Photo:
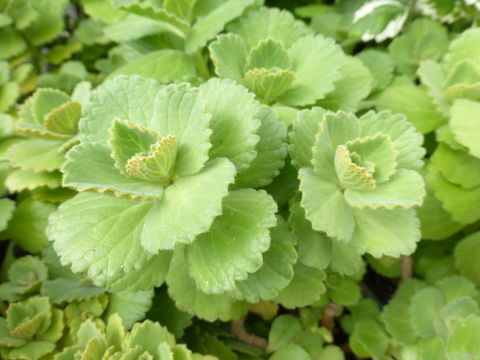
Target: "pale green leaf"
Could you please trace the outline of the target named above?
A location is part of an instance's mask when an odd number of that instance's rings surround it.
[[[344,191],[345,199],[350,206],[363,209],[400,209],[417,207],[422,204],[425,193],[425,186],[422,176],[412,170],[400,169],[387,181],[377,184],[373,190],[363,190],[348,189]]]
[[[287,51],[281,42],[276,41],[270,38],[271,39],[266,39],[258,43],[255,47],[251,49],[248,55],[247,62],[245,65],[245,71],[264,68],[265,69],[272,69],[277,68],[281,70],[287,70],[291,68],[291,62]]]
[[[338,304],[346,306],[350,306],[354,305],[358,302],[361,297],[361,290],[359,286],[355,280],[346,277],[342,277],[332,274],[327,277],[326,285],[327,283],[328,293],[331,300]]]
[[[52,132],[57,133],[68,135],[75,135],[78,130],[78,124],[81,114],[81,104],[73,101],[69,101],[56,108],[49,113],[44,120],[44,125],[46,129]]]
[[[454,303],[455,301],[465,299],[463,298],[470,297],[476,299],[479,294],[475,284],[466,278],[459,275],[454,275],[438,280],[434,285],[442,292],[445,302],[448,304]]]
[[[242,15],[243,12],[256,2],[253,0],[229,0],[221,4],[208,14],[198,19],[189,32],[185,41],[185,51],[188,53],[193,53],[203,46],[218,33],[222,31],[227,23]]]
[[[248,49],[255,47],[260,42],[266,39],[271,39],[282,43],[287,49],[297,40],[310,32],[304,23],[295,19],[293,15],[288,11],[271,8],[262,7],[262,8],[250,12],[244,17],[234,24],[230,26],[228,30],[240,36],[245,42]]]
[[[410,319],[413,327],[419,336],[425,338],[430,338],[436,336],[436,324],[440,319],[440,311],[444,304],[443,298],[441,292],[434,288],[430,287],[418,291],[412,296],[409,309],[411,315]]]
[[[447,343],[447,353],[449,357],[453,359],[455,358],[462,359],[475,358],[480,351],[480,348],[478,340],[476,336],[480,328],[480,318],[472,316],[464,321],[456,323],[450,336]]]
[[[43,124],[47,117],[52,111],[65,104],[71,99],[66,93],[56,89],[42,88],[36,91],[33,96],[32,101],[32,110],[37,122],[40,124]]]
[[[219,158],[210,161],[198,174],[179,178],[171,185],[166,188],[162,199],[155,202],[151,209],[146,216],[144,230],[141,235],[142,246],[153,254],[160,249],[173,249],[176,243],[191,243],[200,234],[207,231],[210,227],[215,217],[222,213],[222,200],[228,193],[228,186],[234,181],[235,168],[228,160]]]
[[[31,170],[36,172],[45,171],[49,172],[60,169],[64,161],[65,156],[61,149],[63,141],[59,140],[42,139],[38,138],[33,138],[31,139],[21,140],[10,147],[8,151],[8,155],[11,165],[14,167],[26,170]]]
[[[122,66],[110,74],[108,78],[121,74],[126,75],[138,75],[147,78],[151,78],[156,80],[161,83],[168,83],[185,79],[196,76],[197,71],[194,63],[192,59],[184,53],[177,50],[167,49],[157,50],[144,56],[137,60],[132,61]]]
[[[245,169],[253,161],[257,154],[255,147],[259,141],[259,137],[256,133],[259,128],[261,123],[257,116],[260,107],[253,94],[249,92],[242,86],[229,79],[222,80],[213,78],[200,86],[200,96],[206,100],[207,111],[212,115],[210,122],[212,133],[210,140],[212,144],[210,151],[210,158],[219,157],[223,157],[227,158],[234,163],[238,170]]]
[[[17,82],[12,81],[0,86],[0,112],[5,112],[9,110],[15,103],[20,94],[20,88]]]
[[[189,275],[185,252],[183,247],[179,246],[175,250],[167,277],[168,291],[179,309],[187,312],[209,321],[213,321],[219,319],[223,321],[227,321],[233,318],[237,318],[247,312],[248,307],[247,303],[237,301],[227,295],[221,294],[213,294],[211,295],[205,294],[196,288],[195,281]]]
[[[5,181],[6,186],[10,192],[19,192],[23,190],[32,190],[41,187],[55,188],[61,186],[61,175],[59,171],[51,172],[36,172],[31,170],[17,169],[9,173]]]
[[[268,338],[268,350],[272,352],[277,351],[287,346],[291,343],[295,341],[298,337],[302,335],[303,331],[301,322],[298,318],[292,315],[282,315],[275,318],[271,326]]]
[[[356,247],[352,246],[348,243],[342,243],[331,239],[332,245],[331,258],[331,262],[330,266],[332,270],[342,275],[352,275],[359,274],[363,273],[365,268],[365,264],[361,255],[360,250]]]
[[[235,34],[222,34],[213,42],[209,45],[210,56],[215,67],[215,73],[222,78],[231,78],[241,83],[243,80],[244,69],[247,59],[247,50],[244,42],[241,37]]]
[[[450,104],[445,98],[443,94],[443,91],[446,84],[446,80],[443,68],[440,64],[435,62],[431,60],[422,61],[417,72],[422,84],[426,86],[428,93],[432,98],[434,104],[439,112],[443,114],[448,116]]]
[[[28,251],[33,253],[41,251],[46,246],[48,241],[45,232],[49,215],[55,210],[55,206],[51,204],[30,199],[21,202],[14,211],[12,219],[10,220],[7,232],[10,238],[21,247]]]
[[[283,289],[275,299],[275,301],[288,308],[302,307],[310,305],[319,300],[325,291],[326,289],[323,281],[325,280],[326,276],[323,271],[298,263],[294,265],[294,276],[293,278],[286,288]]]
[[[138,201],[126,199],[120,199],[109,195],[92,193],[81,193],[62,204],[54,214],[50,217],[49,226],[47,231],[49,239],[54,242],[54,247],[63,265],[70,265],[74,272],[88,272],[88,276],[99,286],[107,285],[144,266],[152,256],[141,247],[140,238],[146,215],[152,206],[152,201]]]
[[[478,116],[480,109],[480,103],[464,99],[460,99],[455,101],[451,109],[451,116],[449,124],[452,131],[458,141],[469,149],[470,154],[480,159],[480,144],[478,140],[478,135],[480,132],[480,122]]]
[[[63,181],[63,186],[79,191],[93,191],[101,193],[112,193],[117,196],[137,199],[141,198],[150,199],[158,199],[162,198],[164,191],[162,184],[144,181],[122,174],[119,169],[115,166],[114,161],[110,154],[110,150],[105,146],[95,143],[81,143],[70,150],[67,154],[67,160],[62,170],[64,174]]]
[[[456,245],[454,253],[455,265],[456,269],[464,276],[472,281],[476,284],[480,284],[480,266],[477,260],[477,252],[480,248],[480,232],[476,232],[468,236],[463,239]]]
[[[326,181],[316,174],[312,169],[307,168],[303,168],[299,170],[300,190],[302,193],[302,199],[301,204],[305,211],[306,218],[312,222],[313,229],[326,232],[329,236],[334,237],[342,241],[349,241],[354,231],[355,223],[352,212],[352,210],[345,200],[343,194],[336,184]]]
[[[257,68],[247,71],[244,78],[244,83],[250,90],[256,94],[261,101],[267,104],[272,102],[289,88],[295,79],[295,76],[293,72],[288,70],[273,69],[271,70],[263,68]]]
[[[372,92],[380,91],[386,88],[392,82],[394,73],[394,64],[392,59],[389,55],[384,52],[380,50],[374,49],[368,49],[359,53],[357,56],[368,69],[372,76]]]
[[[446,68],[450,70],[454,68],[460,61],[470,60],[474,63],[479,64],[480,62],[480,51],[476,45],[480,38],[480,30],[477,28],[472,28],[465,31],[456,39],[452,42],[444,59]]]
[[[480,214],[477,207],[480,200],[480,187],[466,189],[450,182],[433,166],[429,166],[426,177],[429,185],[432,188],[435,195],[441,202],[444,209],[450,213],[454,221],[463,224],[467,224],[475,222],[480,218]]]
[[[297,243],[296,249],[298,253],[298,261],[305,265],[322,270],[326,268],[330,264],[332,256],[332,241],[325,235],[314,231],[310,222],[305,218],[305,214],[303,209],[297,201],[291,205],[290,210],[289,223],[295,235],[296,235]]]
[[[242,281],[237,281],[235,285],[242,298],[250,302],[257,302],[261,300],[269,300],[277,296],[280,291],[289,284],[294,274],[293,265],[297,259],[297,255],[294,247],[295,237],[283,220],[278,219],[278,225],[271,229],[271,240],[270,247],[263,255],[263,263],[261,268],[254,273],[249,275],[247,279]]]
[[[280,173],[280,169],[284,166],[285,162],[284,160],[287,154],[286,138],[287,128],[284,123],[279,120],[270,108],[264,106],[259,109],[257,116],[261,120],[261,124],[257,134],[261,137],[256,147],[257,155],[255,159],[251,162],[249,167],[238,173],[235,182],[235,186],[242,187],[261,187],[270,184],[275,177]]]
[[[312,104],[316,101],[325,97],[325,95],[333,90],[335,81],[341,77],[340,69],[346,60],[341,48],[331,39],[327,39],[320,35],[309,35],[301,38],[297,41],[288,49],[288,53],[292,62],[292,71],[295,75],[295,79],[290,88],[279,97],[278,101],[285,104],[299,106]]]
[[[149,128],[158,132],[163,136],[175,135],[177,146],[177,152],[175,164],[175,173],[179,176],[193,175],[199,171],[209,159],[208,154],[212,150],[210,140],[214,144],[213,137],[209,140],[211,133],[208,122],[213,120],[206,110],[211,114],[215,114],[210,109],[210,104],[206,104],[203,98],[203,94],[196,89],[191,88],[188,84],[172,84],[161,90],[155,99],[153,116],[148,127]]]
[[[103,315],[105,319],[107,319],[117,312],[120,316],[124,326],[128,329],[132,327],[137,322],[145,318],[145,315],[152,305],[153,290],[147,290],[149,291],[129,292],[125,291],[112,294],[109,297],[108,307]]]
[[[291,359],[302,360],[307,360],[312,359],[310,355],[303,347],[299,345],[294,343],[290,343],[284,347],[274,353],[268,360],[287,360]]]
[[[406,120],[404,116],[398,114],[392,115],[390,111],[384,111],[377,113],[371,111],[360,117],[361,129],[360,133],[361,137],[377,134],[379,132],[385,135],[389,135],[390,139],[393,143],[394,149],[398,152],[397,159],[397,169],[402,168],[418,170],[423,166],[423,157],[426,151],[421,146],[423,142],[423,136],[417,132],[414,126]]]
[[[325,110],[319,107],[314,107],[314,108],[300,111],[294,120],[293,120],[291,132],[289,134],[289,154],[292,160],[292,164],[298,168],[303,167],[311,167],[312,165],[311,161],[312,157],[312,148],[315,143],[315,137],[319,130],[319,125],[323,119],[323,115],[325,114]]]
[[[412,123],[418,131],[424,134],[432,131],[436,129],[441,125],[447,122],[447,117],[438,112],[430,97],[424,88],[419,87],[409,84],[404,84],[400,85],[394,85],[389,87],[377,98],[376,107],[377,111],[390,110],[394,113],[402,113],[407,117],[408,121]]]
[[[105,289],[93,285],[89,282],[84,280],[79,280],[63,277],[52,280],[48,280],[42,285],[41,294],[43,296],[47,296],[53,304],[57,304],[69,302],[85,300],[99,296],[105,293]]]
[[[358,108],[360,102],[368,96],[372,89],[372,84],[373,78],[368,68],[360,60],[353,57],[347,57],[346,61],[339,70],[341,75],[334,85],[335,86],[334,90],[328,93],[325,98],[317,102],[317,105],[333,111],[340,110],[355,112]]]
[[[207,233],[199,235],[187,250],[187,259],[191,277],[195,280],[197,288],[203,292],[216,294],[235,289],[235,281],[245,280],[249,274],[259,270],[263,262],[262,254],[266,252],[270,246],[270,228],[276,224],[275,213],[277,209],[276,203],[266,192],[249,189],[241,189],[229,193],[222,201],[222,214],[215,219]]]
[[[153,80],[134,76],[129,77],[125,76],[118,76],[110,80],[105,82],[91,93],[89,104],[85,109],[84,115],[80,121],[80,132],[90,141],[97,141],[106,142],[110,138],[109,129],[112,123],[115,118],[127,120],[134,124],[144,126],[148,128],[152,120],[154,100],[160,88],[160,84]]]
[[[356,348],[355,344],[358,344],[367,353],[363,354],[356,354],[362,357],[371,357],[377,359],[384,358],[389,344],[389,338],[379,323],[372,318],[364,318],[355,323],[354,333],[351,336],[349,342],[355,354],[356,352]]]
[[[376,257],[386,255],[396,257],[400,255],[409,255],[415,250],[416,244],[420,239],[420,224],[414,210],[408,209],[389,210],[385,209],[374,210],[370,209],[355,209],[352,214],[355,219],[355,230],[352,237],[354,242],[364,251]]]
[[[0,44],[0,60],[7,59],[11,57],[19,54],[27,48],[27,45],[21,36],[14,28],[10,27],[0,28],[0,38],[2,38],[2,42]]]

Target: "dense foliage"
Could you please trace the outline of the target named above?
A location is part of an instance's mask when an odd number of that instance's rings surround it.
[[[7,359],[224,360],[341,360],[363,358],[383,360],[480,359],[480,291],[480,65],[480,0],[341,0],[335,1],[185,0],[0,0],[0,245],[3,254],[0,270],[0,357]]]

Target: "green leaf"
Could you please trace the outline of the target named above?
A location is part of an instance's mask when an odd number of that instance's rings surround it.
[[[302,307],[310,305],[319,300],[326,290],[325,286],[323,282],[325,280],[326,276],[323,271],[298,263],[294,265],[294,276],[293,278],[286,288],[283,289],[275,299],[275,301],[280,303],[284,307],[289,308]]]
[[[63,265],[70,265],[74,272],[80,272],[87,271],[89,276],[97,286],[113,284],[129,274],[143,267],[152,256],[143,249],[140,243],[140,238],[146,215],[152,206],[152,201],[138,201],[126,199],[120,199],[109,195],[92,193],[80,193],[70,200],[64,202],[50,218],[47,232],[50,240],[54,242],[54,247]]]
[[[126,170],[125,168],[129,160],[134,156],[138,154],[142,154],[149,151],[151,146],[157,142],[160,138],[160,134],[147,128],[135,124],[125,120],[114,119],[110,131],[109,146],[111,150],[111,157],[115,160],[115,165],[122,173],[126,174]]]
[[[349,205],[355,208],[366,209],[402,209],[406,208],[417,207],[422,204],[425,193],[425,188],[422,176],[412,170],[408,170],[400,169],[394,174],[390,180],[376,185],[375,189],[363,191],[354,189],[348,189],[344,191],[345,199]]]
[[[447,304],[453,304],[458,300],[462,300],[467,297],[470,297],[476,299],[479,293],[474,283],[470,281],[466,278],[458,275],[454,275],[438,280],[434,285],[442,292],[444,299]]]
[[[207,233],[199,235],[187,250],[187,260],[191,277],[195,280],[197,288],[203,292],[216,294],[235,289],[235,282],[247,279],[248,275],[257,271],[262,266],[263,258],[262,254],[266,252],[270,245],[270,228],[276,225],[275,214],[277,207],[274,201],[266,192],[249,189],[242,189],[229,193],[222,201],[223,213],[215,219]]]
[[[207,231],[210,227],[215,217],[222,213],[222,200],[228,193],[228,187],[234,180],[235,170],[233,165],[227,159],[213,159],[196,175],[178,178],[174,183],[166,188],[162,199],[155,202],[145,218],[144,230],[141,235],[142,247],[151,253],[155,253],[161,249],[173,249],[177,243],[190,243],[200,234]]]
[[[136,322],[145,318],[145,315],[152,305],[153,290],[148,291],[132,292],[127,292],[127,291],[115,293],[110,295],[107,309],[103,316],[106,319],[110,318],[113,314],[118,313],[123,321],[124,326],[128,329],[132,327]]]
[[[121,75],[105,82],[91,93],[90,100],[79,125],[80,131],[85,138],[90,141],[97,141],[106,143],[110,136],[109,130],[114,119],[125,119],[132,123],[156,130],[151,125],[155,98],[160,88],[160,84],[153,80],[134,76],[129,77]]]
[[[422,238],[436,240],[447,238],[460,230],[463,226],[463,225],[452,220],[451,214],[446,211],[442,206],[442,204],[439,199],[435,196],[432,190],[427,185],[427,192],[421,207],[416,210],[421,223],[421,228]]]
[[[476,284],[480,284],[480,267],[476,259],[476,252],[480,247],[480,232],[476,232],[468,236],[463,239],[456,245],[454,253],[455,265],[456,269],[464,276],[472,281]]]
[[[96,297],[105,293],[105,289],[94,286],[87,281],[61,277],[53,280],[46,281],[42,286],[41,295],[49,298],[52,303],[59,304],[66,302],[80,301]]]
[[[352,210],[345,200],[342,191],[337,188],[336,184],[324,180],[311,169],[307,168],[303,168],[299,170],[300,190],[302,193],[302,199],[301,204],[305,211],[306,218],[312,222],[312,226],[314,230],[326,232],[329,236],[334,237],[342,241],[348,241],[351,239],[355,226]]]
[[[312,359],[310,355],[302,346],[292,343],[286,346],[273,354],[268,360],[286,360],[290,359],[303,360],[307,360]]]
[[[410,254],[415,250],[416,244],[420,239],[420,224],[414,210],[410,209],[389,210],[385,209],[374,210],[370,209],[354,209],[353,214],[356,223],[353,239],[363,251],[368,253],[375,257],[379,257],[385,255],[396,257]]]
[[[413,78],[421,61],[430,60],[437,61],[447,51],[448,43],[448,36],[447,29],[441,24],[433,20],[426,18],[421,18],[410,23],[405,32],[401,35],[395,38],[388,47],[391,57],[396,64],[400,72]]]
[[[9,110],[15,103],[20,94],[20,89],[19,85],[15,82],[12,81],[0,86],[0,112],[5,112]]]
[[[441,125],[447,122],[447,118],[438,112],[432,100],[425,89],[409,84],[402,84],[398,85],[393,85],[389,87],[377,98],[376,107],[377,111],[390,110],[395,113],[402,113],[407,117],[408,121],[412,123],[418,131],[424,134],[428,133],[436,129]]]
[[[339,69],[341,76],[335,83],[335,87],[334,90],[328,93],[325,98],[316,103],[324,108],[334,111],[339,110],[354,112],[358,109],[359,103],[371,93],[373,78],[368,68],[360,60],[353,57],[347,57],[346,61],[340,69]]]
[[[175,136],[168,136],[159,140],[153,145],[148,153],[135,155],[126,163],[126,171],[128,175],[147,181],[158,182],[163,184],[167,184],[172,180],[174,175],[173,172],[176,156],[176,140]]]
[[[35,253],[41,251],[47,244],[47,239],[45,232],[49,215],[55,210],[55,206],[51,204],[31,199],[28,199],[21,202],[14,211],[13,216],[9,223],[7,231],[9,236],[14,242],[27,251]]]
[[[280,173],[280,169],[284,166],[287,153],[286,137],[287,129],[286,125],[278,119],[273,111],[266,106],[261,107],[257,115],[261,122],[260,127],[256,133],[261,137],[256,147],[257,155],[255,159],[251,162],[249,167],[244,170],[239,172],[235,180],[235,185],[239,187],[262,187],[270,184],[275,177]]]
[[[371,78],[372,84],[372,93],[378,91],[385,89],[392,82],[394,73],[394,65],[393,60],[389,55],[384,52],[380,50],[374,49],[368,49],[359,53],[357,56],[368,69],[373,77]]]
[[[358,302],[361,297],[361,290],[357,282],[352,279],[345,277],[340,277],[335,274],[331,274],[331,275],[327,277],[327,286],[331,300],[341,305],[348,306],[354,305]]]
[[[283,315],[276,317],[272,323],[268,338],[268,349],[270,352],[277,351],[287,346],[291,343],[298,339],[298,337],[302,335],[303,331],[301,323],[298,318],[292,315]]]
[[[291,132],[289,134],[289,154],[292,160],[292,164],[298,168],[305,167],[311,167],[312,165],[311,160],[313,155],[312,152],[313,145],[314,147],[316,135],[319,131],[319,126],[325,113],[325,110],[319,107],[315,107],[307,110],[302,110],[293,121]]]
[[[472,62],[477,64],[480,63],[480,50],[475,46],[480,38],[480,32],[478,28],[472,28],[465,31],[456,39],[451,44],[447,53],[444,58],[445,66],[449,69],[453,69],[459,62],[467,60],[471,60]]]
[[[222,78],[230,78],[235,80],[240,83],[243,82],[243,77],[244,69],[247,59],[247,48],[242,38],[237,34],[227,34],[219,35],[217,39],[210,44],[209,48],[210,56],[215,67],[215,73]]]
[[[49,354],[49,353],[53,352],[55,348],[55,344],[51,342],[43,341],[33,341],[23,345],[15,348],[9,351],[9,357],[20,359],[38,359]]]
[[[297,40],[310,32],[303,22],[296,20],[290,12],[273,8],[260,7],[262,8],[250,12],[244,17],[237,22],[230,26],[228,30],[240,36],[245,42],[248,49],[255,47],[260,42],[266,39],[271,39],[282,43],[287,49]]]
[[[411,315],[409,312],[409,306],[411,297],[416,293],[425,287],[425,284],[415,279],[411,279],[400,286],[394,298],[383,308],[382,315],[382,320],[388,332],[392,335],[394,339],[404,344],[414,344],[418,339],[418,335],[416,334],[411,321]]]
[[[27,45],[19,33],[13,28],[10,27],[0,28],[0,36],[2,40],[0,47],[0,60],[3,60],[19,54],[27,48]]]
[[[430,338],[436,336],[436,324],[440,318],[440,311],[444,304],[443,298],[441,292],[434,288],[429,287],[418,291],[412,296],[409,309],[411,315],[410,319],[413,327],[419,336],[425,338]]]
[[[439,112],[447,116],[449,115],[449,110],[450,106],[449,102],[445,98],[443,92],[444,88],[446,84],[446,80],[443,68],[441,65],[431,60],[427,60],[422,62],[421,63],[417,73],[422,83],[422,84],[426,86],[428,93],[432,98],[434,104]]]
[[[31,139],[21,140],[10,147],[8,151],[8,156],[12,166],[18,168],[25,170],[30,170],[36,172],[46,171],[49,172],[60,169],[64,161],[65,156],[61,149],[63,141],[50,139],[33,138]]]
[[[454,327],[452,332],[447,342],[447,353],[450,358],[464,358],[475,357],[480,351],[479,345],[477,339],[474,335],[477,334],[480,328],[480,318],[472,316],[472,317],[465,319],[465,321],[457,322]]]
[[[281,42],[271,39],[265,39],[258,43],[255,47],[251,49],[248,55],[247,62],[245,65],[245,71],[256,69],[272,69],[276,68],[280,70],[287,70],[291,68],[291,62],[287,51]]]
[[[33,108],[32,106],[33,115],[36,119],[39,124],[43,124],[52,111],[67,103],[71,98],[65,93],[59,90],[45,88],[41,88],[36,91],[33,96],[32,101]]]
[[[283,70],[275,69],[271,70],[262,68],[256,68],[246,72],[244,79],[245,85],[258,96],[261,101],[267,104],[272,102],[289,88],[295,79],[294,73],[288,70]]]
[[[233,318],[237,318],[247,312],[247,303],[237,301],[227,295],[221,294],[205,294],[196,288],[195,282],[188,272],[188,265],[185,252],[183,246],[178,246],[174,253],[167,278],[168,290],[169,294],[176,303],[177,308],[197,316],[208,321],[212,321],[219,319],[223,321],[227,321]]]
[[[297,243],[296,249],[298,253],[298,261],[302,264],[322,270],[326,268],[330,264],[332,256],[332,241],[325,235],[314,231],[310,222],[305,218],[305,214],[303,209],[297,201],[291,205],[290,210],[289,223],[295,235],[296,235]]]
[[[435,195],[441,202],[444,209],[448,211],[451,215],[453,220],[459,223],[464,224],[472,223],[479,219],[480,215],[477,210],[477,205],[480,200],[480,187],[476,187],[471,189],[466,189],[450,182],[433,166],[429,166],[427,169],[427,174],[426,176],[428,184],[432,188]]]
[[[260,107],[253,94],[249,92],[242,86],[229,79],[220,80],[215,78],[208,81],[200,86],[200,96],[206,100],[207,111],[212,115],[210,122],[210,126],[212,130],[211,140],[212,146],[209,154],[211,158],[219,157],[223,157],[227,158],[234,163],[238,171],[247,168],[257,155],[255,148],[259,141],[259,137],[257,132],[261,124],[257,116]]]
[[[384,358],[389,344],[389,338],[379,323],[372,318],[364,318],[355,323],[354,333],[351,336],[349,342],[354,353],[362,357],[370,357],[378,359]],[[367,353],[357,354],[357,346],[360,346],[362,350]]]
[[[455,101],[451,108],[451,116],[449,125],[456,138],[460,143],[468,148],[470,153],[475,157],[480,158],[480,147],[477,136],[474,135],[480,132],[480,123],[476,115],[480,110],[480,103],[464,99],[460,99]]]
[[[208,154],[211,149],[214,139],[210,139],[211,131],[208,127],[209,121],[213,121],[210,115],[205,111],[208,106],[208,112],[212,114],[214,110],[210,111],[210,106],[205,104],[202,92],[192,88],[187,84],[172,84],[161,90],[155,99],[153,117],[150,121],[149,128],[158,132],[163,136],[167,136],[172,135],[176,137],[177,145],[177,152],[175,164],[175,173],[179,176],[184,176],[196,174],[205,164],[209,158]]]
[[[13,212],[15,208],[15,202],[12,200],[7,198],[3,198],[1,199],[0,200],[0,231],[4,231],[7,227],[8,223],[12,217],[13,216]]]
[[[277,226],[271,229],[271,240],[270,247],[263,255],[263,263],[261,268],[255,272],[249,275],[247,279],[241,281],[237,281],[235,285],[242,298],[253,303],[262,300],[270,300],[277,296],[280,291],[288,285],[294,275],[293,266],[297,259],[297,255],[294,247],[295,241],[295,237],[284,221],[279,217]]]
[[[360,137],[375,135],[379,132],[385,135],[389,135],[390,139],[393,143],[394,149],[398,152],[397,159],[397,169],[402,168],[418,170],[423,166],[423,157],[426,151],[421,146],[423,142],[423,136],[417,132],[414,126],[406,120],[404,116],[398,114],[393,116],[390,111],[384,111],[377,113],[371,111],[360,117],[361,128]]]
[[[64,174],[63,181],[63,186],[79,191],[94,191],[100,193],[112,193],[116,196],[134,199],[160,199],[164,194],[164,190],[163,185],[159,183],[147,182],[122,174],[115,165],[110,153],[110,149],[97,143],[81,143],[71,149],[66,155],[67,160],[62,170]]]
[[[292,62],[292,71],[295,75],[295,79],[290,88],[279,97],[278,101],[285,104],[299,106],[313,104],[316,100],[324,98],[326,94],[333,90],[335,81],[341,77],[340,68],[345,62],[345,57],[340,47],[334,43],[333,39],[327,39],[320,35],[309,35],[301,38],[297,41],[288,49],[288,53]]]
[[[161,83],[169,83],[175,81],[186,79],[190,77],[195,77],[197,73],[195,65],[192,59],[184,53],[177,50],[167,49],[157,50],[144,56],[137,60],[132,61],[122,66],[109,75],[108,79],[120,74],[127,75],[138,75],[146,78],[150,78],[156,80]]]
[[[41,187],[55,188],[61,186],[61,174],[58,172],[37,172],[30,170],[17,169],[12,171],[7,177],[5,181],[6,186],[10,192],[19,192],[23,190],[32,190]]]
[[[469,189],[480,186],[480,159],[472,156],[466,151],[452,149],[451,147],[440,143],[435,150],[431,158],[432,165],[450,182],[459,185],[460,185],[464,188]]]
[[[190,54],[193,53],[203,46],[218,33],[222,31],[227,23],[242,15],[245,10],[252,5],[255,4],[255,0],[228,0],[217,7],[208,14],[198,19],[189,32],[185,40],[185,51]]]
[[[73,101],[69,101],[51,111],[44,119],[44,125],[46,129],[52,132],[57,133],[68,135],[75,135],[78,130],[78,124],[81,114],[81,104]]]

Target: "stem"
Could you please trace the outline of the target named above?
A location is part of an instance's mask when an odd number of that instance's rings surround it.
[[[400,283],[404,283],[412,277],[413,259],[409,256],[402,256],[401,273]]]
[[[210,78],[210,73],[208,69],[208,67],[203,56],[201,52],[201,50],[200,50],[195,53],[194,58],[199,74],[202,78],[206,79]]]
[[[266,349],[267,345],[268,345],[266,340],[253,334],[248,333],[245,328],[244,325],[245,320],[245,316],[231,321],[231,331],[234,336],[239,340],[245,343],[262,349]]]
[[[325,306],[324,312],[321,321],[322,326],[326,328],[330,331],[333,331],[335,327],[335,320],[336,314],[340,308],[340,305],[334,302],[331,302]]]

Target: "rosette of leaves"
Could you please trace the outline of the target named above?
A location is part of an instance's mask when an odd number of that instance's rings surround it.
[[[402,284],[392,300],[384,307],[381,317],[387,331],[397,345],[393,352],[399,354],[414,354],[420,359],[453,359],[461,357],[472,357],[478,355],[478,348],[472,344],[466,329],[473,329],[477,327],[480,320],[480,311],[478,301],[478,291],[473,283],[463,277],[456,275],[437,280],[433,285],[429,286],[424,282],[414,279]]]
[[[147,320],[141,323],[137,323],[130,332],[126,332],[122,322],[122,318],[117,314],[113,314],[105,325],[103,322],[95,323],[90,320],[83,322],[78,330],[77,337],[77,341],[74,345],[64,348],[62,352],[56,355],[55,359],[60,360],[72,360],[88,356],[91,360],[112,359],[127,359],[138,360],[143,359],[162,360],[167,358],[177,360],[184,359],[189,360],[200,359],[217,359],[213,357],[194,354],[184,345],[176,344],[174,336],[158,323]]]
[[[318,108],[302,111],[293,125],[293,129],[290,135],[290,154],[294,165],[299,168],[300,190],[302,194],[301,205],[304,209],[306,218],[311,222],[314,230],[325,233],[337,241],[349,244],[363,253],[368,253],[376,257],[387,255],[396,257],[402,254],[411,254],[420,238],[419,222],[414,208],[421,205],[425,194],[423,178],[418,172],[423,163],[422,158],[425,152],[421,146],[423,138],[402,115],[393,115],[387,111],[376,113],[372,111],[358,118],[354,115],[344,112],[330,113]]]
[[[340,70],[346,59],[340,47],[331,39],[326,38],[321,35],[313,35],[303,22],[297,21],[290,12],[273,9],[262,8],[252,11],[235,23],[228,27],[228,33],[219,36],[209,47],[216,74],[223,78],[231,78],[248,87],[264,103],[278,102],[286,105],[299,106],[313,104],[318,100],[322,99],[335,88],[334,82],[341,78],[342,74]]]
[[[432,190],[433,201],[438,213],[442,211],[449,215],[451,224],[469,224],[477,221],[480,217],[474,205],[480,200],[480,185],[476,171],[480,166],[480,148],[477,137],[480,130],[476,115],[480,110],[480,53],[474,45],[480,41],[480,31],[476,29],[469,29],[452,42],[441,63],[430,61],[423,61],[418,71],[420,77],[435,105],[437,112],[446,118],[448,122],[436,130],[436,137],[439,144],[433,153],[426,177],[428,185]],[[438,235],[445,237],[448,233]]]
[[[65,159],[65,151],[75,143],[81,111],[89,92],[90,83],[81,83],[75,89],[71,96],[59,90],[47,88],[37,89],[33,95],[26,100],[19,112],[19,118],[16,124],[16,133],[28,136],[20,139],[9,147],[7,155],[13,169],[5,181],[8,190],[12,192],[19,192],[23,190],[36,190],[43,193],[52,193],[50,199],[54,200],[58,196],[56,201],[63,200],[70,194],[64,190],[58,189],[61,185],[61,174],[59,170]]]
[[[0,318],[0,354],[7,359],[20,359],[35,360],[52,353],[56,348],[56,343],[62,337],[64,327],[62,310],[52,307],[48,299],[49,298],[36,296],[25,300],[27,301],[11,303],[6,312],[6,318]]]
[[[61,32],[65,26],[63,18],[65,8],[68,3],[68,0],[61,0],[53,2],[47,1],[25,0],[10,1],[6,0],[0,1],[0,37],[2,41],[0,45],[0,60],[8,59],[21,54],[26,51],[30,51],[36,57],[35,47],[45,44],[55,39]]]
[[[120,76],[106,82],[93,92],[80,123],[80,143],[68,151],[64,172],[63,185],[81,191],[78,195],[62,204],[57,212],[51,216],[48,234],[63,264],[71,265],[73,272],[85,271],[95,284],[114,290],[141,290],[162,284],[167,276],[170,293],[180,308],[208,319],[229,318],[244,311],[246,306],[235,299],[274,298],[293,276],[292,264],[296,261],[293,236],[280,218],[278,227],[271,230],[277,223],[275,202],[265,191],[252,189],[268,184],[284,164],[286,128],[267,107],[260,106],[246,89],[230,80],[213,79],[196,88],[186,84],[175,84],[163,87],[155,81],[137,77]],[[278,262],[277,255],[284,259],[272,273],[268,263]],[[185,296],[193,291],[197,292],[195,296]],[[208,304],[216,302],[215,309]]]

